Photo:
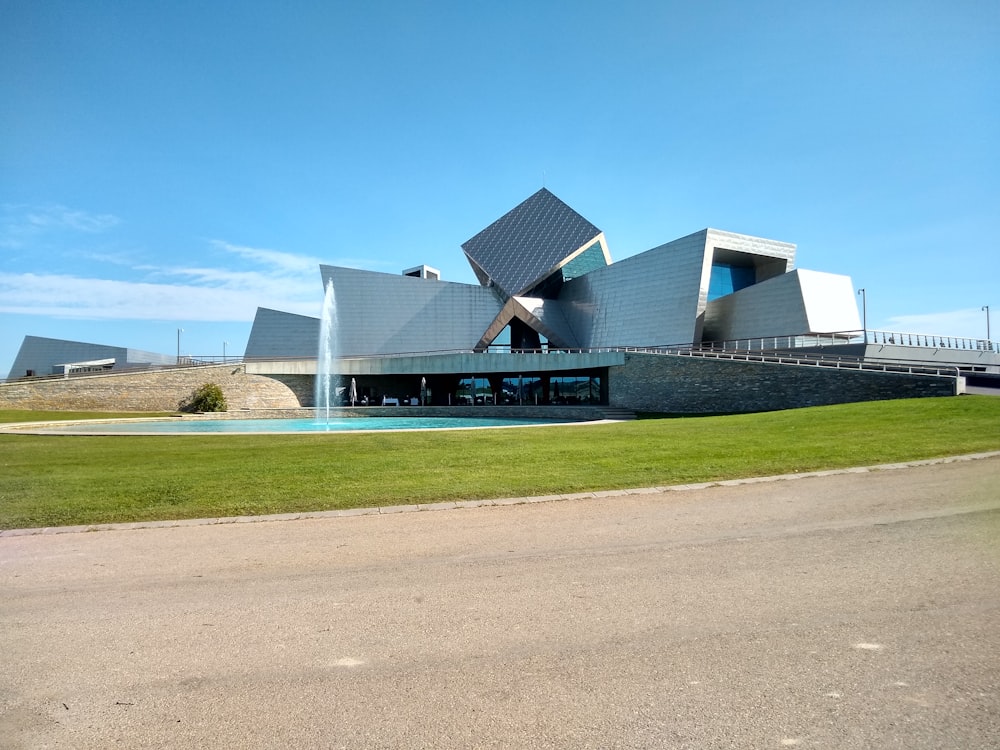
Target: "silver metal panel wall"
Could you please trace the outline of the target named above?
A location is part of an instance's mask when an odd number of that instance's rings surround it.
[[[146,364],[155,365],[171,365],[176,363],[176,353],[172,354],[163,354],[128,348],[126,351],[126,362],[130,365],[142,365]],[[116,368],[121,367],[117,363]]]
[[[709,342],[766,336],[853,331],[861,328],[850,277],[798,269],[710,302],[706,310],[704,339]]]
[[[706,260],[706,229],[595,271],[566,283],[559,298],[578,340],[586,347],[625,346],[647,346],[689,343],[695,341],[699,332],[698,307]]]
[[[41,376],[55,374],[55,365],[75,362],[114,358],[118,367],[128,362],[128,350],[122,347],[109,346],[89,343],[32,336],[26,336],[23,341],[9,373],[10,378],[24,377],[31,370],[34,375]]]
[[[317,357],[320,319],[264,308],[258,308],[245,351],[246,359],[294,357]]]
[[[321,265],[324,289],[328,280],[333,280],[338,322],[338,347],[341,356],[352,356],[443,351],[474,348],[502,307],[501,299],[493,290],[478,286]]]
[[[787,260],[786,271],[794,270],[796,251],[796,244],[747,235],[739,234],[711,228],[707,230],[707,246],[710,250],[719,249],[731,250],[756,256]]]
[[[706,308],[703,341],[720,341],[768,335],[789,335],[807,331],[808,321],[797,272],[793,271],[709,302]]]

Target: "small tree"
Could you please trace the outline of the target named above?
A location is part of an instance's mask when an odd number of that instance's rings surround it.
[[[228,407],[226,400],[221,387],[213,383],[206,383],[195,390],[192,394],[185,410],[196,412],[217,412],[226,411]]]

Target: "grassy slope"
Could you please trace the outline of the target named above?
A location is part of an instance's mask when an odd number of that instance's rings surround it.
[[[644,420],[610,425],[445,432],[290,435],[253,436],[89,437],[0,435],[0,528],[12,528],[171,518],[209,517],[542,494],[660,485],[889,462],[1000,449],[1000,398],[972,396],[853,404],[739,416]]]

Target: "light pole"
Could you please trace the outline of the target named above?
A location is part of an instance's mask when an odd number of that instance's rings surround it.
[[[992,348],[990,329],[990,309],[989,305],[984,305],[981,309],[986,312],[987,334],[987,341],[990,345],[991,350]]]
[[[865,288],[860,288],[856,293],[862,297],[862,318],[863,328],[864,342],[866,345],[868,341],[867,330],[867,322],[866,299],[866,292]]]
[[[178,327],[177,332],[177,365],[180,365],[181,359],[180,360],[181,342],[181,335],[184,329]]]
[[[227,362],[226,361],[226,351],[227,343],[225,340],[223,343],[223,363]]]

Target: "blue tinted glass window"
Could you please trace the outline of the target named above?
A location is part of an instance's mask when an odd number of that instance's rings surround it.
[[[593,244],[582,253],[563,267],[563,276],[564,280],[568,280],[582,276],[591,271],[606,266],[607,262],[600,244],[601,243],[597,242]]]
[[[708,297],[710,301],[755,284],[755,271],[753,267],[736,266],[726,263],[713,263],[710,279]]]

